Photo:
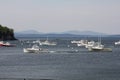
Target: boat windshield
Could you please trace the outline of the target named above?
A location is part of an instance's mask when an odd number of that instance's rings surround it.
[[[32,48],[37,49],[39,49],[39,46],[37,45],[33,45]]]

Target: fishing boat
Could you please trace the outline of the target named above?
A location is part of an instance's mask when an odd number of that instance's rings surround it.
[[[88,42],[87,40],[80,40],[79,44],[78,42],[77,44],[78,48],[80,46],[86,46]]]
[[[12,47],[16,46],[16,44],[12,44],[8,42],[4,43],[3,41],[0,41],[0,46],[11,47]]]
[[[116,42],[115,41],[115,45],[120,45],[120,40]]]
[[[39,48],[39,46],[35,45],[33,45],[32,48],[25,48],[24,47],[23,52],[28,53],[45,53],[50,52],[46,49]]]
[[[73,40],[72,42],[71,40],[71,43],[76,44],[81,43],[81,39],[80,41]]]
[[[4,44],[4,42],[2,41],[0,41],[0,46],[3,46]]]
[[[16,46],[16,44],[12,44],[8,42],[7,42],[3,44],[3,46],[8,47],[12,47]]]
[[[96,41],[91,40],[93,41],[89,41],[85,46],[85,48],[90,48],[94,46],[95,42]]]
[[[47,37],[47,40],[44,41],[39,43],[40,45],[53,46],[57,45],[57,43],[55,42],[49,42]]]
[[[48,45],[49,47],[49,45],[53,46],[57,44],[54,42],[50,42],[47,40],[45,41],[40,43],[40,45]]]

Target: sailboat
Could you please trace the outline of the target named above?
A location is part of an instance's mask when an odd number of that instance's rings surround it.
[[[98,38],[98,42],[95,42],[92,46],[87,49],[90,51],[100,51],[104,49],[104,45],[101,44],[101,38],[102,37]]]
[[[100,42],[96,42],[92,47],[88,48],[88,50],[93,51],[100,51],[104,49],[104,44],[103,46]]]
[[[88,48],[89,51],[112,51],[112,49],[110,48],[105,48],[103,44],[101,42],[101,38],[102,37],[98,38],[98,42],[95,42],[93,46]]]

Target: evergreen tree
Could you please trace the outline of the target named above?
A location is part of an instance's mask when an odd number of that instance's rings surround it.
[[[14,36],[14,30],[9,28],[5,26],[0,25],[0,40],[16,40],[16,38]]]

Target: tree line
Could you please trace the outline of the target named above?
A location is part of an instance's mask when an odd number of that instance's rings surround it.
[[[0,40],[16,40],[16,38],[14,36],[14,30],[5,26],[0,25]]]

